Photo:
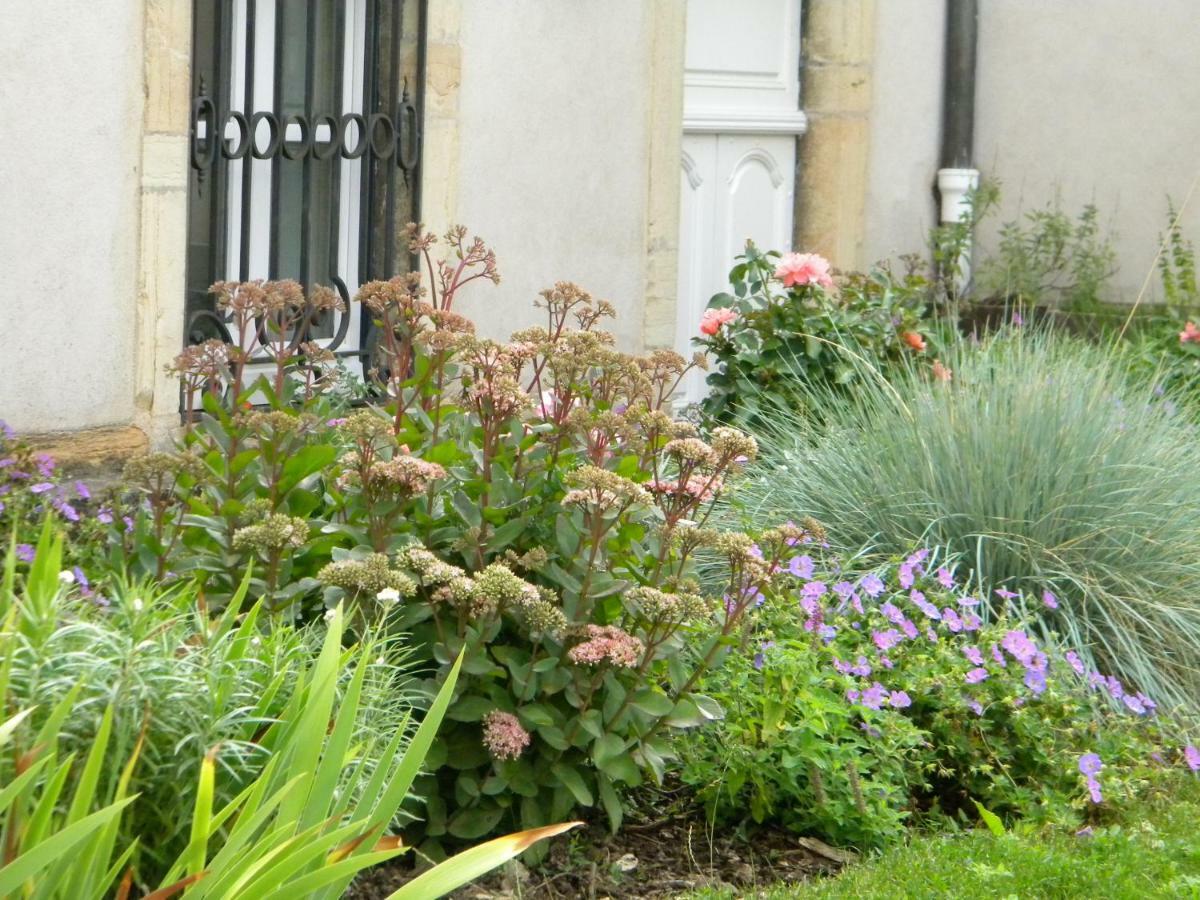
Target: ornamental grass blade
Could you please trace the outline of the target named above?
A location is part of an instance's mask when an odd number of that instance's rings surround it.
[[[427,713],[405,751],[404,755],[374,811],[386,815],[386,822],[390,820],[407,795],[432,745],[452,698],[463,660],[465,651],[461,651]]]
[[[145,895],[141,900],[167,900],[199,882],[208,875],[207,871],[201,871]]]
[[[30,707],[20,711],[8,719],[2,724],[0,724],[0,747],[5,746],[21,723],[32,714],[36,707]]]
[[[391,859],[404,852],[404,848],[361,854],[307,874],[290,882],[278,890],[268,895],[266,900],[291,900],[298,897],[306,897],[321,889],[343,882],[347,883],[359,872],[366,868]]]
[[[202,761],[198,781],[198,788],[193,810],[190,839],[185,855],[187,860],[185,871],[187,875],[194,875],[204,870],[207,856],[207,847],[211,833],[211,825],[215,787],[215,758],[219,748],[219,744],[209,749]]]
[[[342,696],[333,728],[324,742],[324,747],[315,774],[308,804],[304,814],[299,823],[301,828],[309,827],[329,815],[330,800],[334,797],[354,731],[359,710],[360,699],[367,667],[367,659],[361,658]]]
[[[430,869],[388,896],[387,900],[433,900],[469,883],[520,854],[539,841],[559,835],[584,823],[577,821],[531,829],[497,838],[462,852]]]
[[[999,817],[987,809],[976,800],[972,799],[972,802],[976,808],[982,820],[990,832],[997,837],[1004,837],[1006,830],[1002,821]]]
[[[106,807],[51,835],[0,869],[0,897],[15,896],[23,883],[53,863],[66,857],[81,842],[121,814],[128,805],[133,802],[133,797]]]

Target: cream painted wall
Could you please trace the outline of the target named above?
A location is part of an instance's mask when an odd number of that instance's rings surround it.
[[[1070,212],[1093,201],[1114,231],[1120,267],[1110,298],[1132,302],[1150,270],[1165,221],[1168,193],[1180,204],[1200,171],[1200,12],[1194,0],[1156,0],[1151,4],[1133,4],[1120,0],[982,0],[980,8],[975,161],[983,173],[1002,182],[1003,206],[980,231],[982,249],[994,247],[998,225],[1051,200],[1057,191]],[[932,190],[938,161],[944,14],[944,0],[886,0],[877,4],[866,241],[868,259],[923,249],[936,213]],[[1186,232],[1200,242],[1200,186],[1181,221]],[[1150,278],[1152,300],[1158,279]]]
[[[0,298],[0,417],[19,430],[73,429],[132,420],[135,400],[135,314],[138,289],[139,188],[143,111],[143,2],[137,0],[5,0],[0,3],[0,270],[5,286]]]
[[[924,251],[928,231],[935,223],[934,187],[939,155],[945,0],[882,0],[875,5],[876,19],[870,119],[870,152],[868,164],[863,264],[907,253]]]
[[[601,4],[553,0],[461,0],[461,66],[458,102],[456,202],[450,215],[487,240],[498,254],[502,282],[498,287],[482,284],[464,293],[463,309],[478,318],[483,333],[504,338],[514,329],[542,320],[532,305],[539,291],[559,280],[572,280],[615,305],[619,315],[613,327],[624,350],[643,347],[647,294],[657,278],[651,269],[656,252],[671,256],[667,268],[673,287],[678,214],[678,168],[682,93],[683,3],[679,0],[607,0]],[[427,144],[425,166],[433,168],[449,165]],[[665,179],[652,180],[655,161],[666,155]],[[667,79],[666,90],[655,79]]]
[[[1093,201],[1115,230],[1120,269],[1111,298],[1132,302],[1150,270],[1166,218],[1166,198],[1169,193],[1178,205],[1200,172],[1200,8],[1194,0],[1156,0],[1152,3],[1130,3],[1125,0],[1057,0],[1052,4],[1030,0],[985,0],[981,4],[976,149],[981,170],[1000,179],[1004,196],[1002,213],[983,234],[985,245],[993,242],[997,223],[1017,216],[1020,209],[1040,206],[1059,189],[1068,211]],[[1200,243],[1200,187],[1196,189],[1182,222],[1185,231]]]

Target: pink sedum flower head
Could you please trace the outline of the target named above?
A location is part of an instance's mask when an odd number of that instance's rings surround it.
[[[723,326],[737,319],[738,313],[734,310],[727,308],[723,309],[708,309],[702,315],[699,328],[704,335],[715,336]]]
[[[492,757],[498,760],[506,760],[517,759],[530,743],[531,735],[524,729],[515,715],[498,710],[493,710],[484,718],[483,735],[483,743]]]
[[[606,662],[617,667],[632,668],[638,664],[645,649],[642,641],[615,626],[602,626],[591,624],[587,626],[587,640],[573,647],[568,653],[568,658],[574,663],[580,665],[598,665]]]
[[[775,277],[780,280],[785,288],[796,286],[817,285],[827,290],[833,289],[833,281],[831,273],[831,265],[828,260],[815,253],[790,253],[782,257],[775,271]]]

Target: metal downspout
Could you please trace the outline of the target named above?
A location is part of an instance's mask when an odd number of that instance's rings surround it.
[[[940,200],[940,223],[945,224],[957,223],[970,213],[968,193],[978,186],[980,173],[974,166],[975,95],[978,22],[978,0],[946,0],[946,19],[941,150],[936,182]],[[960,263],[960,284],[968,284],[970,275],[970,250]]]

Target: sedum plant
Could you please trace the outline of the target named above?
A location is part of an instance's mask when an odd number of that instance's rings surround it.
[[[664,773],[674,731],[719,717],[719,707],[695,691],[698,679],[733,643],[753,605],[748,598],[770,588],[771,573],[748,555],[751,539],[711,528],[714,503],[756,453],[755,441],[733,428],[718,428],[705,440],[694,426],[671,415],[671,397],[692,363],[667,350],[638,357],[620,352],[601,326],[614,310],[574,284],[560,282],[539,297],[543,324],[516,332],[507,343],[481,338],[453,305],[466,284],[497,280],[495,256],[459,228],[447,234],[448,256],[434,260],[434,238],[413,227],[409,239],[424,273],[364,285],[356,298],[377,328],[373,405],[339,414],[303,388],[309,381],[298,358],[280,383],[246,382],[237,349],[186,352],[176,364],[188,387],[202,390],[201,413],[168,465],[181,472],[164,502],[162,556],[169,571],[204,573],[206,594],[222,604],[248,561],[255,564],[252,590],[279,619],[317,617],[343,603],[352,628],[364,633],[382,626],[408,634],[413,665],[432,672],[431,691],[442,684],[453,660],[463,653],[463,672],[446,728],[430,755],[432,774],[421,783],[426,833],[433,839],[474,840],[503,827],[544,825],[580,806],[601,806],[615,828],[622,819],[621,790]],[[155,501],[148,496],[136,527],[156,529]],[[240,288],[223,285],[217,299],[228,307]],[[701,585],[698,561],[715,573]],[[806,531],[792,525],[789,538],[800,541]]]

